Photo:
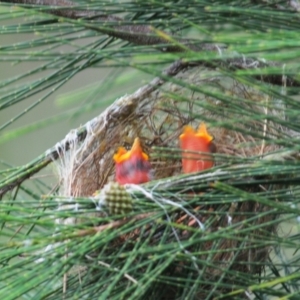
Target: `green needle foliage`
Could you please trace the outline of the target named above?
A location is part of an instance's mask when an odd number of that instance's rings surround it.
[[[26,66],[26,70],[0,80],[0,145],[16,140],[22,150],[21,138],[29,133],[34,134],[39,143],[38,131],[68,118],[83,117],[91,111],[100,116],[86,122],[75,130],[66,129],[67,137],[27,164],[18,167],[0,160],[0,299],[264,299],[299,299],[300,289],[299,219],[300,213],[299,113],[299,6],[296,1],[78,1],[44,1],[45,5],[24,1],[0,1],[0,38],[13,37],[13,42],[0,42],[0,70],[5,72],[4,66]],[[205,121],[215,140],[218,151],[212,155],[216,166],[202,172],[182,175],[181,158],[184,153],[179,149],[178,138],[185,124],[196,126]],[[106,184],[114,179],[113,154],[119,146],[130,147],[135,136],[140,136],[155,172],[155,180],[142,185]],[[37,113],[28,123],[27,118],[58,92],[57,104],[72,106],[69,110],[41,118]],[[61,92],[62,88],[83,74],[93,77],[96,71],[106,73],[96,84],[91,81],[88,88],[79,86],[75,91]],[[15,106],[17,112],[6,117]],[[95,160],[87,163],[89,156]]]

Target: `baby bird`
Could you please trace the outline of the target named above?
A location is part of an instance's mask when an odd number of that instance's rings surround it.
[[[129,184],[139,184],[147,182],[152,179],[152,168],[147,154],[143,152],[139,138],[136,138],[131,149],[132,150],[127,151],[124,147],[120,147],[117,152],[113,157],[115,162],[116,172],[116,180],[120,185]]]
[[[209,154],[216,152],[216,145],[212,142],[213,138],[207,131],[205,123],[201,123],[197,131],[189,125],[185,126],[183,132],[180,136],[180,146],[182,150],[197,152],[202,152],[200,153],[194,153],[182,152],[182,166],[184,174],[202,171],[207,169],[213,167],[214,163],[213,157]]]

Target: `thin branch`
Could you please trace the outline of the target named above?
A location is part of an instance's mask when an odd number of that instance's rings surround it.
[[[116,268],[117,267],[112,267],[111,265],[106,263],[102,261],[97,260],[98,264],[107,268],[111,270],[113,270],[118,273],[120,272],[120,269]],[[133,283],[136,284],[138,284],[138,281],[132,277],[132,276],[127,273],[126,272],[123,276]],[[94,258],[90,257],[92,256],[86,255],[85,256],[86,258],[92,261],[94,261]]]
[[[171,35],[164,33],[163,36],[158,36],[152,26],[146,25],[120,25],[116,26],[108,25],[109,22],[116,22],[120,24],[125,21],[122,18],[110,15],[102,14],[98,11],[92,10],[80,10],[76,9],[76,5],[73,1],[61,0],[5,0],[0,2],[5,2],[15,4],[50,6],[52,7],[41,11],[52,15],[65,18],[78,20],[83,18],[95,21],[102,22],[102,26],[93,23],[87,24],[88,23],[83,24],[84,27],[107,34],[110,36],[139,45],[157,46],[162,45],[161,50],[165,52],[183,52],[188,49],[194,51],[201,51],[205,50],[210,51],[217,51],[218,47],[213,44],[200,43],[195,40],[176,38],[176,44],[172,43],[167,37]]]
[[[28,164],[21,169],[13,173],[0,184],[0,199],[6,193],[22,183],[24,181],[45,167],[54,160],[58,159],[62,155],[63,151],[69,150],[70,146],[74,143],[74,140],[79,143],[83,141],[86,137],[88,129],[91,130],[96,127],[107,122],[107,115],[111,119],[118,119],[125,115],[126,116],[130,113],[130,109],[135,106],[143,99],[162,85],[166,81],[158,77],[157,77],[148,84],[140,88],[132,94],[117,100],[100,115],[87,123],[82,127],[77,130],[73,130],[60,142],[55,146],[48,150],[36,160]],[[162,77],[167,76],[174,76],[187,67],[187,64],[177,60],[162,72]]]
[[[121,24],[125,21],[119,17],[105,14],[101,14],[98,10],[84,10],[76,8],[76,3],[66,0],[5,0],[0,2],[4,2],[14,4],[33,5],[32,9],[40,9],[34,6],[47,6],[41,12],[48,13],[65,19],[66,23],[68,19],[78,20],[84,18],[84,19],[102,22],[101,26],[94,23],[85,23],[81,25],[89,29],[100,32],[119,39],[130,42],[136,45],[154,46],[164,52],[184,52],[188,50],[197,52],[202,51],[211,51],[222,52],[226,46],[222,45],[201,43],[195,40],[178,38],[161,31],[159,35],[156,33],[159,31],[148,25],[119,25],[115,26],[108,24],[112,22]],[[282,66],[282,64],[273,62],[262,62],[255,58],[247,57],[243,55],[237,55],[233,58],[224,58],[221,56],[219,61],[215,60],[211,63],[197,60],[197,64],[202,64],[214,69],[221,64],[226,68],[233,70],[246,69],[259,69],[267,67]],[[300,87],[300,82],[292,77],[279,74],[267,74],[254,76],[258,80],[272,84],[282,86],[284,81],[287,87]],[[290,5],[294,1],[289,1]]]
[[[130,222],[134,222],[140,220],[145,219],[149,217],[155,213],[150,212],[152,213],[146,213],[140,214],[136,216],[130,218],[126,218],[122,220],[118,220],[104,225],[92,227],[88,229],[82,230],[79,231],[75,233],[75,236],[80,236],[80,237],[89,235],[93,235],[97,233],[101,233],[102,232],[110,229],[114,229],[119,228],[126,224]]]

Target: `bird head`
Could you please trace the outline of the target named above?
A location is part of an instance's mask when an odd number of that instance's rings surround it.
[[[152,170],[148,155],[143,152],[141,145],[140,139],[136,138],[132,146],[131,150],[127,151],[124,147],[120,147],[117,152],[113,157],[115,162],[116,170],[116,181],[120,184],[138,184],[147,182],[152,179]]]
[[[186,151],[182,153],[182,162],[183,172],[186,173],[198,172],[212,167],[214,165],[214,161],[212,156],[208,154],[216,151],[216,147],[213,142],[213,136],[208,133],[205,123],[201,123],[198,129],[196,130],[190,125],[185,126],[183,132],[180,136],[180,146],[182,150]],[[193,153],[189,153],[188,151],[193,151]]]

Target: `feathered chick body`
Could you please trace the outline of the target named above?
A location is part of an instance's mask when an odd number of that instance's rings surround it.
[[[197,131],[190,125],[185,126],[183,132],[180,136],[180,144],[181,150],[187,151],[200,152],[202,153],[196,153],[182,152],[182,168],[184,174],[202,171],[213,167],[214,163],[213,157],[209,154],[215,152],[216,152],[216,147],[213,142],[213,138],[207,131],[205,123],[201,123]]]
[[[127,151],[124,147],[120,147],[116,153],[113,158],[115,162],[116,170],[116,180],[120,185],[129,184],[139,184],[147,182],[152,179],[152,170],[148,155],[143,152],[139,138],[136,138],[131,149],[132,150]]]

